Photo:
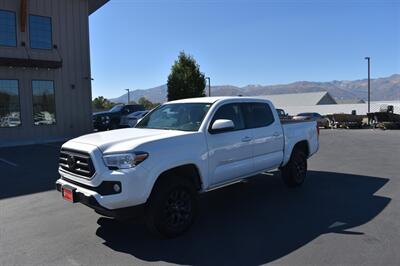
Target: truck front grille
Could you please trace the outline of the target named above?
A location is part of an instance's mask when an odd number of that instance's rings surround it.
[[[59,165],[61,169],[72,174],[80,176],[85,178],[89,178],[93,177],[95,173],[95,169],[92,162],[91,158],[89,154],[84,152],[67,149],[61,149],[59,161]]]

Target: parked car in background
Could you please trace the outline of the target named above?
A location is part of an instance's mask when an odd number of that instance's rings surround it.
[[[126,128],[130,127],[131,128],[135,126],[141,118],[142,118],[150,111],[138,111],[122,117],[121,120],[120,124],[120,128]]]
[[[93,123],[94,129],[99,131],[110,130],[119,128],[122,116],[125,116],[135,112],[141,111],[145,111],[144,105],[133,104],[128,105],[117,105],[107,111],[94,113],[93,116]]]
[[[318,113],[312,112],[310,113],[300,113],[293,117],[294,120],[313,120],[317,122],[318,127],[330,128],[330,122],[328,118],[324,117]]]
[[[187,231],[196,217],[198,194],[210,191],[245,180],[259,173],[280,168],[282,177],[287,186],[293,187],[301,186],[307,175],[307,159],[317,152],[319,145],[319,132],[316,121],[281,121],[272,103],[263,99],[239,97],[203,97],[167,102],[145,116],[134,128],[89,134],[69,141],[61,147],[59,170],[61,177],[56,183],[57,190],[61,192],[64,199],[74,203],[79,202],[92,208],[101,215],[125,219],[144,215],[147,226],[153,232],[164,237],[175,237]]]

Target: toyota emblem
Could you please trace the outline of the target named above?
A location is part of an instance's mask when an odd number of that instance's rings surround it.
[[[67,164],[70,169],[71,169],[75,168],[76,162],[75,157],[72,155],[68,155],[67,160]]]

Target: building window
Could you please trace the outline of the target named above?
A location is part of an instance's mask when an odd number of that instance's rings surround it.
[[[19,90],[18,85],[18,80],[0,80],[0,128],[9,127],[16,127],[21,125],[20,112]]]
[[[51,18],[49,17],[30,15],[29,18],[29,29],[30,47],[36,49],[51,49],[52,47],[52,25]]]
[[[14,12],[8,11],[0,10],[0,45],[3,46],[16,46],[16,15]]]
[[[54,82],[52,81],[42,81],[34,80],[32,81],[33,101],[33,113],[34,125],[52,125],[56,123],[55,101],[55,97]]]

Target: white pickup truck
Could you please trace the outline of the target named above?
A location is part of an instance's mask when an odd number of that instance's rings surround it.
[[[244,180],[259,173],[280,168],[284,182],[292,188],[303,184],[307,171],[307,159],[317,151],[319,146],[319,132],[315,121],[305,122],[286,121],[282,124],[273,105],[269,100],[241,97],[203,97],[176,101],[165,103],[149,113],[133,128],[90,134],[66,142],[61,149],[59,171],[61,177],[56,183],[57,190],[61,192],[63,198],[69,201],[82,203],[92,208],[98,213],[105,216],[120,218],[143,215],[149,229],[153,232],[165,237],[174,237],[183,233],[190,227],[197,213],[197,195]]]

